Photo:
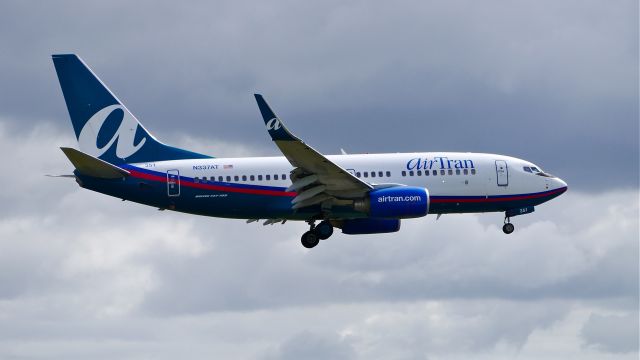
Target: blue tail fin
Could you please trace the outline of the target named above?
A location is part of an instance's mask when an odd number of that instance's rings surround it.
[[[163,144],[153,137],[112,93],[78,56],[72,54],[52,55],[55,67],[76,136],[81,150],[86,153],[113,164],[185,159],[211,158],[208,156],[176,148]]]

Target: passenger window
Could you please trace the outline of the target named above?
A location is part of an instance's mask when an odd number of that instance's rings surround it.
[[[231,176],[226,176],[226,181],[229,182],[231,181]]]
[[[389,171],[387,171],[386,174],[387,177],[390,177],[391,176],[391,172]]]
[[[448,175],[453,175],[453,170],[451,169],[448,170]]]
[[[416,173],[417,176],[422,176],[422,171],[420,170],[419,169]]]
[[[365,171],[363,174],[364,177],[367,178],[368,178],[368,172]]]
[[[371,176],[372,178],[376,177],[376,172],[374,171],[371,172]]]
[[[287,177],[284,173],[281,178],[283,179],[281,180],[286,180],[287,178]]]
[[[460,169],[456,169],[456,175],[460,175],[461,174]]]
[[[242,181],[247,181],[247,176],[245,175],[242,176]]]
[[[274,174],[274,180],[280,180],[278,178],[278,174]]]
[[[402,171],[401,174],[403,177],[406,177],[406,171]]]
[[[361,173],[360,172],[356,172],[356,177],[360,178],[361,177]]]
[[[425,170],[424,175],[426,176],[430,176],[430,171],[429,170]]]
[[[437,176],[437,170],[433,170],[432,173],[433,176]]]
[[[464,175],[468,175],[468,169],[464,169],[463,172]]]
[[[440,173],[440,175],[445,175],[445,170],[441,170]]]
[[[258,175],[257,177],[258,181],[262,181],[263,180],[263,176],[262,175]]]
[[[223,182],[223,176],[219,176],[218,179],[219,182]]]
[[[268,181],[270,180],[270,174],[266,174],[268,175],[265,175],[265,180]]]
[[[471,174],[474,175],[476,174],[476,170],[475,169],[471,169]]]
[[[409,176],[414,176],[414,172],[413,171],[409,171]]]
[[[379,171],[378,174],[379,177],[383,177],[383,172],[381,171]]]
[[[254,181],[255,180],[255,176],[254,175],[250,175],[250,181]]]
[[[235,175],[234,177],[234,181],[237,181],[235,182],[239,181],[239,176]]]
[[[198,177],[194,177],[194,181],[195,183],[199,183],[199,178]]]

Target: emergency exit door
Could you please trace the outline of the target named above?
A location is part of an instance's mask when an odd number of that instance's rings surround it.
[[[167,173],[167,188],[168,196],[171,197],[176,197],[180,195],[180,180],[179,171],[177,170],[168,170]]]
[[[495,162],[497,178],[497,185],[500,186],[508,186],[508,167],[506,161],[502,160],[496,160]]]

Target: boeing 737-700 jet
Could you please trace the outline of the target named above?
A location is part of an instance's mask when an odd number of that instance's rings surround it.
[[[165,145],[152,136],[77,55],[52,55],[57,74],[80,149],[61,148],[75,168],[72,176],[81,187],[119,198],[159,208],[206,216],[245,219],[249,222],[264,220],[264,224],[282,223],[291,220],[308,222],[310,228],[301,237],[302,245],[310,249],[332,235],[336,227],[346,234],[369,234],[397,232],[402,219],[418,218],[430,214],[497,212],[505,212],[504,233],[509,234],[515,230],[509,218],[533,212],[534,207],[558,196],[567,190],[567,184],[557,177],[547,174],[537,165],[517,158],[493,154],[438,152],[381,154],[348,154],[325,156],[295,136],[275,114],[261,95],[255,97],[267,131],[284,156],[279,157],[218,158]]]

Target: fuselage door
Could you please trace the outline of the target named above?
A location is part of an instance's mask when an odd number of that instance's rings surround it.
[[[179,171],[177,170],[168,170],[167,173],[167,188],[168,196],[171,197],[175,197],[180,196],[180,182]]]
[[[496,160],[495,162],[497,178],[497,185],[500,186],[508,186],[508,169],[506,161],[502,160]]]

